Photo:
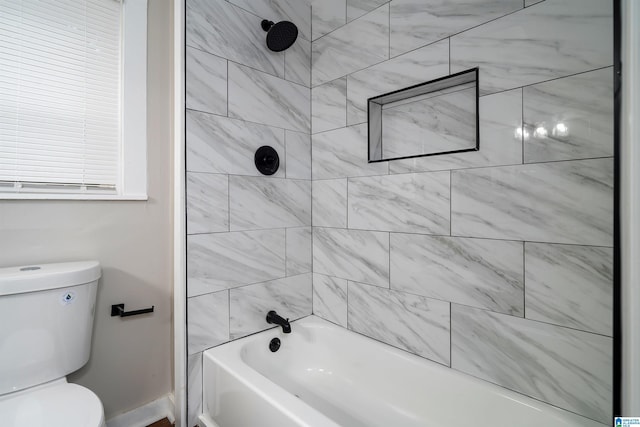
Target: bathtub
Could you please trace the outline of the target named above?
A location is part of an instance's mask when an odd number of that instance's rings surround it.
[[[200,418],[202,427],[438,427],[464,426],[485,427],[603,427],[598,423],[518,394],[352,332],[314,316],[310,316],[292,323],[292,334],[283,334],[281,329],[272,329],[205,351],[203,355],[203,413]],[[282,341],[278,352],[270,352],[269,343],[275,337]]]

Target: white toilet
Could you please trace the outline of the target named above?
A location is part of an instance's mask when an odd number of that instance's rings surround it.
[[[97,287],[101,272],[99,263],[94,261],[48,264],[0,269],[0,427],[105,427],[103,406],[99,398],[91,391],[81,386],[66,382],[66,375],[77,370],[86,364],[89,358]]]

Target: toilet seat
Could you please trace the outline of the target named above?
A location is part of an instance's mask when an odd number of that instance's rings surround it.
[[[68,383],[64,379],[22,391],[0,396],[0,425],[7,427],[105,427],[103,406],[98,397],[91,391],[79,385]]]

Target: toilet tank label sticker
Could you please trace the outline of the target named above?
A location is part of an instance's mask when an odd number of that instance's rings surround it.
[[[76,296],[75,292],[71,291],[66,291],[62,293],[60,297],[60,301],[61,305],[68,305],[73,303],[76,297]]]

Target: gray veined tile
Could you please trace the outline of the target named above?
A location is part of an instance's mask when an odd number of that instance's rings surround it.
[[[312,182],[312,222],[313,226],[347,228],[347,179],[336,179],[334,180],[321,180]]]
[[[234,339],[274,327],[266,322],[265,318],[268,311],[274,310],[284,317],[294,320],[312,314],[312,275],[309,273],[238,288],[230,290],[230,337]],[[295,324],[291,328],[295,331]]]
[[[311,70],[311,42],[300,38],[298,38],[294,44],[294,45],[285,51],[285,79],[305,86],[310,88]]]
[[[313,253],[314,259],[313,272],[383,287],[389,287],[389,233],[356,230],[336,229],[314,227],[313,236]]]
[[[186,7],[186,44],[216,55],[280,77],[284,77],[284,54],[270,51],[265,45],[265,33],[260,26],[261,18],[238,7],[224,0],[188,0]]]
[[[450,303],[367,285],[349,282],[348,287],[348,328],[362,334],[442,364],[449,365],[450,361]]]
[[[428,173],[393,175],[359,178],[350,178],[348,184],[348,216],[349,228],[401,232],[409,232],[439,234],[450,234],[450,175],[448,171]]]
[[[290,276],[312,272],[312,232],[311,227],[303,227],[301,228],[290,228],[286,229],[286,275]]]
[[[313,314],[347,328],[347,280],[313,273]]]
[[[191,355],[228,341],[229,339],[229,296],[228,291],[222,291],[199,296],[193,297],[187,299],[187,312],[188,334],[187,338],[188,346],[188,354]]]
[[[310,133],[310,89],[298,84],[289,82],[259,71],[235,64],[229,63],[229,70],[228,98],[229,102],[229,116],[236,118],[302,132]]]
[[[480,70],[480,90],[483,95],[612,65],[613,59],[613,11],[611,2],[596,0],[547,0],[539,5],[525,9],[451,37],[451,71],[455,72],[479,66]]]
[[[187,291],[189,297],[277,278],[285,276],[285,229],[191,235],[187,237],[187,278],[188,282]]]
[[[347,22],[354,20],[384,4],[391,0],[347,0],[347,5],[346,9],[347,15]]]
[[[470,150],[476,147],[477,132],[476,123],[476,90],[475,86],[435,96],[395,105],[382,109],[382,158],[388,159],[405,157],[410,155],[425,154],[461,150]]]
[[[281,164],[279,171],[272,177],[285,177],[285,157],[284,130],[258,124],[187,110],[186,127],[187,134],[186,143],[187,171],[262,176],[255,166],[254,159],[255,152],[261,145],[270,145],[278,152]]]
[[[480,150],[471,152],[423,157],[391,161],[389,163],[390,173],[401,173],[492,166],[522,164],[522,136],[515,132],[522,127],[522,88],[481,97],[479,101],[480,136]]]
[[[312,0],[312,40],[315,40],[324,35],[342,26],[346,23],[346,0]]]
[[[186,47],[186,108],[222,115],[227,115],[227,61],[224,59],[191,47]]]
[[[595,159],[466,170],[452,172],[452,235],[557,243],[564,243],[603,246],[611,246],[613,229],[613,159]]]
[[[186,196],[187,224],[187,234],[218,232],[229,230],[228,187],[228,179],[227,175],[187,172],[187,192]]]
[[[467,307],[452,305],[452,368],[483,379],[562,408],[605,423],[611,421],[612,377],[612,339],[602,336]]]
[[[391,288],[397,290],[486,309],[497,312],[519,316],[524,316],[523,251],[523,244],[520,242],[391,233]]]
[[[391,4],[391,36],[391,53],[392,57],[450,36],[515,11],[523,7],[523,0],[450,0],[436,1],[414,0],[393,0]]]
[[[327,82],[388,59],[389,38],[388,33],[388,22],[389,5],[384,5],[348,24],[313,42],[312,47],[312,87]]]
[[[545,0],[525,0],[525,7],[528,7],[541,2]]]
[[[527,318],[611,336],[612,332],[613,276],[613,253],[612,248],[588,247],[531,243],[526,242],[525,247],[526,313]]]
[[[188,372],[187,377],[187,402],[188,414],[187,416],[189,425],[195,425],[199,422],[198,418],[203,412],[202,405],[203,401],[202,372],[202,352],[188,356],[187,365]]]
[[[316,133],[339,128],[346,126],[346,89],[347,78],[342,78],[314,87],[311,92],[312,106],[312,132]]]
[[[298,28],[300,37],[311,40],[311,6],[310,1],[306,0],[229,0],[229,2],[255,14],[262,18],[276,22],[284,20],[288,20],[294,23]]]
[[[312,180],[340,178],[358,176],[380,175],[388,173],[388,166],[386,162],[368,163],[368,155],[367,126],[363,124],[320,133],[312,135]]]
[[[230,212],[230,227],[232,231],[241,230],[307,226],[311,225],[311,181],[257,177],[231,176],[229,180]]]
[[[534,85],[524,88],[524,120],[526,132],[524,149],[525,163],[603,157],[613,156],[613,68],[607,68]]]
[[[347,77],[347,125],[367,122],[367,99],[372,97],[449,75],[449,39],[433,44],[354,73]]]
[[[311,180],[311,139],[309,134],[291,131],[285,131],[286,149],[286,177],[289,178]]]

